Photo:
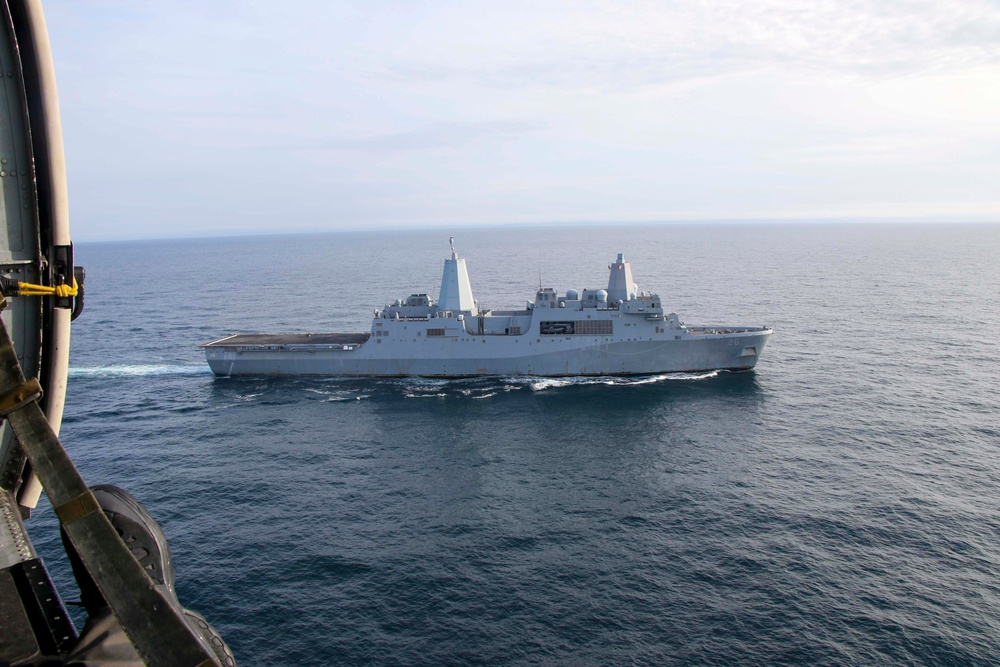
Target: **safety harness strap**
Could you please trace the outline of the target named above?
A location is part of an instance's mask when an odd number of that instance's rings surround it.
[[[15,387],[0,397],[0,418],[5,418],[10,413],[23,407],[29,403],[39,400],[42,396],[43,392],[38,379],[31,379]]]
[[[96,499],[89,490],[84,493],[76,497],[66,501],[53,509],[64,527],[92,513],[99,511],[100,507]]]

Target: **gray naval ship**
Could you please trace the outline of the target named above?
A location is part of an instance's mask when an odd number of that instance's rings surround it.
[[[451,257],[445,260],[438,301],[421,292],[376,310],[369,333],[287,334],[235,334],[203,345],[209,366],[217,376],[262,375],[311,375],[388,377],[409,376],[452,378],[483,376],[592,376],[637,375],[718,370],[742,371],[754,368],[773,330],[766,326],[694,326],[682,324],[676,313],[665,313],[660,295],[640,291],[634,282],[631,266],[620,253],[610,267],[607,289],[558,292],[542,287],[523,310],[483,310],[474,299],[465,260],[457,255],[451,238]]]

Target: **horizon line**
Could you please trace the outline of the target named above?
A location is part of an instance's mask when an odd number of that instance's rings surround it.
[[[305,228],[279,231],[246,229],[227,232],[216,230],[201,234],[133,236],[91,236],[74,237],[74,243],[119,243],[170,240],[206,240],[240,238],[379,233],[386,232],[420,232],[447,229],[464,230],[518,228],[530,227],[539,229],[575,227],[642,227],[720,225],[908,225],[1000,225],[1000,218],[970,219],[947,219],[935,216],[906,218],[892,217],[758,218],[683,219],[658,221],[559,221],[537,222],[476,223],[409,225],[390,225],[375,227],[344,227],[335,229]]]

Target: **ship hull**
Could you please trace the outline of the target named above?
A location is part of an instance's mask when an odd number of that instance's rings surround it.
[[[299,376],[303,375],[389,377],[414,376],[444,378],[487,376],[582,376],[635,375],[716,370],[748,370],[754,368],[771,334],[769,329],[753,328],[723,334],[686,332],[680,337],[650,337],[644,340],[618,340],[602,337],[552,336],[480,336],[465,334],[437,340],[423,339],[414,342],[372,339],[350,344],[320,344],[304,341],[302,336],[277,337],[267,344],[245,344],[237,336],[206,345],[206,357],[212,371],[219,376],[259,375],[264,376]]]

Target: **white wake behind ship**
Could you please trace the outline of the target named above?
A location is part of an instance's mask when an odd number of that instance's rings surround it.
[[[369,333],[233,334],[204,345],[207,360],[215,375],[309,375],[389,377],[412,376],[453,378],[481,376],[594,376],[635,375],[722,370],[740,371],[754,368],[773,330],[766,326],[685,326],[674,312],[666,315],[659,295],[639,291],[633,280],[631,266],[620,253],[610,267],[607,289],[568,290],[561,295],[551,288],[540,289],[523,310],[483,310],[474,299],[465,260],[457,256],[452,238],[451,257],[445,260],[438,301],[420,292],[376,310]]]

